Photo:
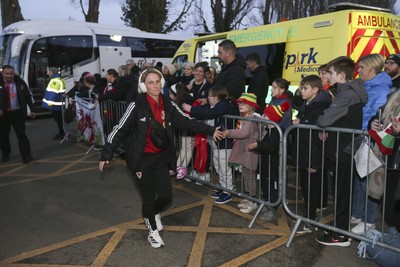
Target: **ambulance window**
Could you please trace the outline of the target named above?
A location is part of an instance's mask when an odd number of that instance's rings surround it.
[[[177,65],[181,68],[178,69],[182,69],[183,64],[188,61],[188,56],[186,55],[181,55],[183,56],[178,56],[175,58],[174,59],[172,63],[173,64],[179,64]]]
[[[243,47],[239,48],[237,53],[244,58],[250,53],[254,52],[258,53],[261,59],[261,65],[264,65],[268,69],[269,78],[271,82],[277,78],[282,77],[282,73],[284,60],[285,43],[280,43],[276,44],[268,44],[264,45],[247,47]],[[246,69],[246,77],[250,78],[250,72]]]

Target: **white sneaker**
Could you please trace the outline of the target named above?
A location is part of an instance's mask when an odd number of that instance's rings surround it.
[[[364,229],[367,230],[371,229],[375,229],[375,224],[366,223],[362,222],[361,222],[355,226],[351,229],[351,232],[358,235],[364,235]]]
[[[243,213],[247,213],[246,214],[253,212],[258,206],[257,203],[255,203],[251,201],[249,201],[247,206],[243,208],[242,208],[239,210]]]
[[[352,216],[351,219],[351,224],[359,224],[361,221],[361,219],[356,218]]]
[[[211,177],[209,172],[204,172],[206,173],[200,173],[198,174],[198,178],[204,181],[209,182],[211,181]]]
[[[160,247],[165,245],[162,239],[159,234],[159,231],[157,230],[151,230],[153,231],[149,231],[148,240],[152,247],[155,248],[160,248]]]
[[[236,206],[240,209],[244,208],[248,206],[248,202],[251,202],[247,199],[242,199],[242,201]]]
[[[163,229],[163,225],[161,220],[161,216],[160,213],[155,215],[155,220],[157,228],[158,231],[162,231]]]

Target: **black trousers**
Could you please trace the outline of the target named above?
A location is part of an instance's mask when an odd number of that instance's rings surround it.
[[[352,172],[351,163],[338,162],[338,168],[337,172],[336,179],[333,179],[335,183],[333,188],[335,189],[334,198],[336,193],[335,203],[336,201],[336,227],[347,231],[349,230],[350,210],[350,201],[352,193],[352,189],[351,187],[352,183],[351,178]],[[355,177],[354,169],[353,171],[353,177]],[[336,184],[336,189],[334,188]]]
[[[0,119],[0,144],[1,150],[3,155],[9,155],[11,152],[11,146],[9,138],[9,134],[12,125],[17,136],[18,141],[19,151],[23,159],[31,155],[31,149],[30,144],[25,132],[25,117],[22,113],[20,109],[15,111],[7,112]]]
[[[321,193],[322,175],[321,170],[318,170],[314,173],[309,173],[307,169],[301,169],[300,174],[300,181],[302,189],[302,194],[304,198],[305,204],[305,217],[309,218],[313,220],[317,217],[316,209],[320,206],[321,196],[323,189]]]
[[[142,213],[143,217],[148,219],[151,225],[153,230],[157,229],[155,221],[155,215],[166,209],[166,207],[172,202],[172,190],[171,179],[169,175],[168,161],[167,152],[161,152],[159,153],[144,153],[139,161],[136,169],[132,174],[141,194],[142,202]]]
[[[400,230],[400,183],[399,185],[400,170],[387,169],[387,173],[386,190],[385,213],[385,222],[390,226],[396,226]]]
[[[52,110],[51,112],[53,117],[57,124],[58,128],[58,134],[64,136],[63,121],[62,114],[62,110]]]

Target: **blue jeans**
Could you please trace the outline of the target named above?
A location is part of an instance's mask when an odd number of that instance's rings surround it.
[[[367,202],[367,206],[366,223],[376,223],[378,219],[379,214],[379,201],[373,199],[367,196],[367,177],[361,178],[357,175],[355,175],[352,202],[352,216],[365,222],[365,213],[366,197],[368,198]]]

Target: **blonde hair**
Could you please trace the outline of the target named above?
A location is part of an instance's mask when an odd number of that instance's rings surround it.
[[[121,65],[118,69],[118,73],[119,77],[122,77],[130,75],[131,70],[130,69],[128,66],[129,65]]]
[[[382,72],[385,62],[385,61],[382,55],[377,53],[373,54],[370,54],[362,57],[359,61],[359,63],[363,63],[369,67],[375,70],[375,73],[379,73]]]

